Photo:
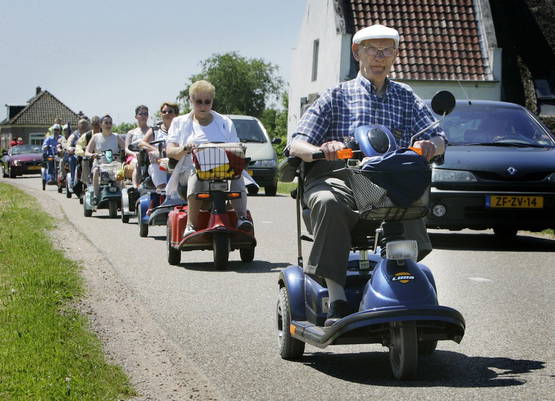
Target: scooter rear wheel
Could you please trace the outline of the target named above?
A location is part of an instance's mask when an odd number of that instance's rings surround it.
[[[292,337],[289,330],[290,329],[291,319],[289,305],[288,293],[286,287],[281,287],[279,293],[276,312],[276,318],[278,337],[278,345],[281,358],[288,360],[293,359],[298,359],[303,355],[305,347],[305,343]]]
[[[417,370],[418,356],[418,349],[417,330],[414,322],[403,322],[391,328],[391,336],[389,348],[389,357],[393,375],[396,379],[403,380],[408,379],[415,376]]]
[[[46,181],[43,177],[42,179],[42,190],[44,191],[46,187]]]
[[[223,233],[214,233],[213,238],[213,250],[214,264],[217,269],[222,270],[226,269],[227,267],[229,255],[229,239],[227,235]]]
[[[66,182],[65,188],[66,192],[66,198],[71,198],[71,193],[69,185],[69,182]]]
[[[242,262],[247,263],[252,262],[254,258],[255,250],[254,246],[250,248],[240,248],[240,257]]]

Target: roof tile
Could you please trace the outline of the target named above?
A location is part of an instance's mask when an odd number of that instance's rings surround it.
[[[372,24],[379,23],[394,27],[399,30],[401,36],[400,53],[392,72],[392,77],[400,79],[485,79],[489,74],[488,64],[482,52],[474,7],[472,0],[350,0],[353,12],[355,31]]]

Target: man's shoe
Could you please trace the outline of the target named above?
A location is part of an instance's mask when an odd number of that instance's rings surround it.
[[[193,226],[187,225],[183,234],[183,237],[185,237],[197,231],[195,229]]]
[[[239,217],[237,223],[237,227],[239,230],[248,231],[252,231],[253,227],[253,226],[252,222],[245,217],[241,216],[243,217]]]
[[[329,309],[327,317],[324,324],[325,327],[329,327],[339,320],[351,314],[352,313],[351,308],[347,301],[343,300],[338,300],[331,303]]]

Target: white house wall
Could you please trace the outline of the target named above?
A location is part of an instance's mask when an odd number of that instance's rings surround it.
[[[342,64],[342,57],[350,48],[350,35],[341,35],[338,31],[336,24],[336,16],[332,0],[308,0],[298,42],[297,48],[293,51],[291,72],[289,83],[288,134],[291,135],[294,131],[301,113],[301,98],[307,97],[311,94],[319,94],[326,89],[335,85],[344,79],[348,65]],[[313,42],[319,39],[319,50],[317,79],[312,82],[313,48]],[[348,50],[343,47],[348,44]]]

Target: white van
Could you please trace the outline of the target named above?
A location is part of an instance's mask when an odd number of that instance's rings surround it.
[[[240,140],[246,147],[246,157],[251,159],[246,171],[250,174],[260,187],[264,187],[266,195],[274,196],[277,191],[277,156],[272,146],[272,142],[277,144],[281,142],[281,138],[276,138],[272,141],[261,122],[256,117],[237,115],[227,115],[233,122]],[[247,186],[248,193],[252,195],[258,192],[257,186]]]

